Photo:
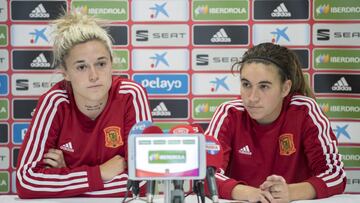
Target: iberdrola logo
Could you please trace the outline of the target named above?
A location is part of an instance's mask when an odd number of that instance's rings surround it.
[[[88,14],[88,10],[89,10],[87,5],[83,6],[80,6],[75,8],[75,12],[77,13]]]
[[[319,105],[322,111],[325,113],[329,112],[330,108],[328,103],[320,103]]]
[[[319,14],[328,14],[330,11],[330,5],[328,4],[323,4],[325,5],[321,5],[316,9],[316,13]]]
[[[317,57],[316,58],[316,63],[318,64],[329,63],[330,61],[330,55],[328,54],[322,54]]]
[[[209,13],[209,9],[207,5],[201,5],[203,6],[198,6],[195,10],[195,15],[204,14],[208,14]]]
[[[209,104],[207,103],[205,104],[200,104],[196,106],[195,111],[196,113],[200,113],[209,112]]]

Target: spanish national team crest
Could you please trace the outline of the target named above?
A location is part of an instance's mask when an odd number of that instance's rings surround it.
[[[108,147],[112,148],[116,148],[123,145],[124,144],[121,135],[121,128],[116,126],[111,126],[104,129],[105,141],[105,146]]]
[[[293,134],[292,134],[286,133],[288,134],[284,134],[280,135],[279,139],[279,143],[280,155],[283,155],[288,156],[296,152],[296,148],[295,147],[293,138]]]

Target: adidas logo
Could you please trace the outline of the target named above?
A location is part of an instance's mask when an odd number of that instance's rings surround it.
[[[228,36],[224,29],[222,28],[211,38],[211,42],[215,43],[218,42],[231,42],[231,38],[229,37]]]
[[[247,144],[246,146],[245,146],[238,150],[239,152],[239,153],[247,155],[252,155],[252,153],[249,148]]]
[[[352,91],[352,87],[350,86],[349,85],[344,77],[342,77],[330,88],[334,91]]]
[[[282,3],[278,6],[277,7],[277,8],[273,10],[273,12],[271,14],[272,17],[291,17],[291,14],[287,9],[284,3]]]
[[[50,16],[50,15],[45,9],[43,5],[43,4],[40,3],[37,7],[33,10],[32,11],[29,15],[30,18],[49,18]]]
[[[47,60],[44,54],[42,53],[40,53],[39,56],[38,56],[31,62],[30,67],[44,67],[48,68],[52,66],[51,65]]]
[[[72,144],[73,143],[69,142],[67,143],[66,143],[61,146],[60,145],[60,149],[65,150],[63,151],[74,152],[74,150],[72,146]]]
[[[168,110],[164,103],[165,102],[161,102],[153,109],[152,114],[152,116],[171,116],[171,112],[169,111]]]

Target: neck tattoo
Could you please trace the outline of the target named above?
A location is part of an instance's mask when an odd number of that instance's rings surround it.
[[[96,111],[101,109],[99,108],[101,108],[103,103],[99,103],[101,104],[93,105],[85,105],[86,110],[91,111]]]

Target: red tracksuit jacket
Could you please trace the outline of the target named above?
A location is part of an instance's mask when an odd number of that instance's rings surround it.
[[[289,95],[284,100],[281,114],[272,124],[266,125],[259,125],[255,120],[251,119],[244,107],[241,99],[226,102],[219,106],[213,116],[209,126],[205,134],[214,136],[219,140],[224,151],[224,159],[221,172],[216,174],[220,197],[224,198],[231,199],[231,191],[236,184],[245,184],[250,186],[257,187],[264,182],[267,176],[274,174],[283,176],[288,183],[296,183],[306,181],[313,185],[317,194],[317,198],[324,198],[336,194],[342,193],[346,185],[346,179],[340,155],[338,154],[336,138],[330,126],[329,120],[325,116],[316,102],[311,98],[299,95]]]
[[[72,93],[64,88],[64,81],[59,82],[46,93],[40,97],[36,110],[20,150],[17,166],[17,179],[16,183],[18,194],[21,198],[61,197],[78,196],[107,196],[120,197],[126,191],[127,173],[120,174],[110,181],[104,183],[101,178],[99,166],[117,154],[123,157],[127,157],[127,137],[132,126],[137,122],[145,120],[152,120],[145,89],[132,81],[114,76],[107,104],[103,111],[96,119],[92,120],[80,112],[75,103]],[[47,168],[43,162],[43,155],[51,148],[62,149],[67,168]]]

